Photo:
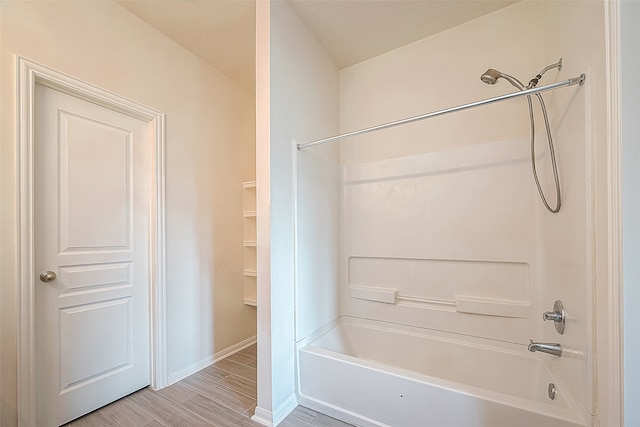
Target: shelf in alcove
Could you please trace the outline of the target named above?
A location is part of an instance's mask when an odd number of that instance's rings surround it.
[[[252,306],[257,306],[257,273],[255,261],[257,245],[255,238],[256,232],[256,221],[257,217],[256,206],[256,181],[251,181],[243,182],[243,217],[247,220],[243,221],[244,235],[243,246],[248,249],[245,250],[243,276],[244,274],[244,294],[243,298],[244,304]]]
[[[244,304],[252,306],[257,306],[257,297],[255,296],[245,296],[244,299]]]
[[[257,275],[255,270],[249,269],[245,269],[244,282],[244,295],[243,300],[245,305],[257,306]]]

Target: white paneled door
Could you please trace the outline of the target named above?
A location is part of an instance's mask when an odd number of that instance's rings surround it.
[[[34,231],[36,284],[35,293],[36,403],[38,425],[60,425],[150,384],[149,255],[150,169],[151,131],[149,123],[36,83],[34,119]]]

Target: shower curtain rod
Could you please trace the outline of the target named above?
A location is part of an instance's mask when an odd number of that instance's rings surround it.
[[[357,136],[376,131],[414,122],[433,117],[463,110],[504,100],[551,90],[562,87],[569,87],[577,84],[583,85],[585,78],[585,73],[579,76],[551,84],[504,95],[474,102],[429,113],[399,120],[331,137],[305,143],[297,144],[298,150],[335,141],[338,140]]]

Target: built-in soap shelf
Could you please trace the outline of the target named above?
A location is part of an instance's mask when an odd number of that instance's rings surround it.
[[[423,306],[427,307],[440,306],[448,306],[453,308],[458,312],[463,313],[502,317],[517,318],[527,318],[532,304],[529,302],[494,300],[490,299],[456,295],[453,300],[440,300],[402,295],[398,289],[392,288],[365,286],[360,286],[348,285],[349,297],[388,304],[397,304],[406,300],[415,306]]]
[[[404,305],[453,311],[461,313],[512,318],[529,318],[531,314],[531,296],[530,268],[528,263],[515,261],[414,258],[351,256],[348,261],[348,294],[352,298],[393,305]]]
[[[257,248],[256,225],[257,212],[256,207],[256,181],[243,182],[243,251],[244,249],[243,269],[244,303],[248,305],[257,306],[257,273],[256,252]]]

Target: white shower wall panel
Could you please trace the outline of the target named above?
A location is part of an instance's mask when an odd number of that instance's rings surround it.
[[[342,288],[344,314],[523,343],[527,341],[531,330],[533,284],[538,280],[535,259],[534,209],[526,137],[400,158],[344,165]]]
[[[542,309],[547,310],[553,306],[555,300],[561,300],[570,317],[563,336],[558,335],[554,328],[544,327],[539,334],[541,341],[562,343],[564,350],[563,357],[550,361],[550,366],[557,372],[561,372],[588,411],[593,411],[591,376],[591,354],[593,343],[592,304],[594,280],[593,276],[595,251],[593,238],[595,229],[593,210],[593,147],[598,143],[590,139],[590,122],[588,118],[593,107],[590,103],[588,94],[591,89],[592,80],[578,91],[566,91],[547,98],[553,117],[559,118],[554,127],[554,138],[559,165],[561,186],[563,191],[563,205],[560,213],[551,215],[537,203],[537,227],[540,231],[539,263],[544,267],[543,283],[538,292]],[[553,201],[553,183],[550,163],[546,157],[541,162],[540,171],[544,187]]]
[[[530,245],[523,245],[522,238],[532,238],[533,202],[526,138],[522,138],[406,157],[344,166],[345,214],[352,220],[346,223],[345,236],[354,252],[370,249],[382,256],[387,252],[413,254],[437,254],[446,259],[474,259],[479,258],[520,260],[530,258],[531,252]]]
[[[339,279],[338,271],[340,200],[340,167],[323,146],[298,152],[297,160],[297,220],[296,227],[298,243],[296,257],[297,264],[296,273],[297,288],[296,297],[296,339],[299,340],[338,317],[339,297],[339,289],[336,285]]]

